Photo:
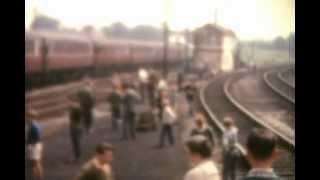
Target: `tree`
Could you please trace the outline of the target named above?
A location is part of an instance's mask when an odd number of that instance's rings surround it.
[[[282,37],[281,36],[277,37],[274,41],[273,44],[276,49],[284,49],[288,46],[285,44],[287,44],[285,39]]]
[[[31,25],[31,29],[36,30],[42,30],[40,29],[49,30],[55,30],[53,31],[59,30],[60,22],[57,20],[48,16],[44,15],[39,15],[35,17]]]
[[[126,38],[128,35],[128,31],[129,31],[128,29],[125,25],[120,22],[116,22],[116,23],[111,24],[109,28],[103,28],[103,33],[107,36],[108,36],[116,38]]]
[[[87,25],[83,27],[81,31],[85,33],[90,34],[94,32],[95,30],[95,28],[94,27],[90,25]]]
[[[148,25],[138,25],[140,26],[136,26],[130,33],[131,37],[135,39],[146,40],[162,40],[163,33],[161,29],[158,29]]]

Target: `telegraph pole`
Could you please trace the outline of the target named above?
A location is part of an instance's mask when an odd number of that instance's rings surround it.
[[[166,21],[164,24],[164,28],[163,40],[164,42],[163,57],[163,77],[166,78],[167,76],[167,69],[168,53],[168,26]]]
[[[187,60],[189,52],[187,51],[189,50],[188,47],[189,34],[189,30],[187,29],[185,29],[185,36],[184,34],[185,38],[185,56],[184,56],[186,60]]]
[[[168,53],[168,38],[169,34],[168,21],[168,6],[169,2],[168,1],[170,0],[165,0],[164,13],[165,13],[165,18],[163,26],[163,41],[164,45],[163,54],[163,77],[166,78],[167,76],[168,71],[167,69]]]

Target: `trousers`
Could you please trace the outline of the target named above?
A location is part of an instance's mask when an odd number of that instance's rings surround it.
[[[126,139],[128,138],[128,133],[129,135],[129,140],[130,138],[134,140],[136,138],[135,121],[135,113],[129,112],[131,113],[126,113],[123,123],[123,137],[121,138]]]
[[[88,108],[90,109],[86,109],[83,111],[84,125],[87,131],[89,131],[91,129],[93,122],[93,115],[92,108]]]
[[[224,157],[223,164],[223,180],[235,180],[236,178],[236,171],[237,157],[235,157],[231,151],[224,151],[223,154],[223,159]]]
[[[163,124],[161,129],[160,138],[160,146],[162,147],[164,144],[165,137],[167,136],[169,141],[171,145],[174,145],[174,142],[173,129],[172,125],[168,124]]]
[[[82,133],[80,132],[75,132],[71,133],[71,139],[73,151],[75,159],[78,160],[81,156],[81,139]]]

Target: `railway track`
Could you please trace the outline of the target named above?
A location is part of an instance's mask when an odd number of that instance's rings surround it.
[[[270,122],[266,121],[253,113],[246,107],[239,102],[230,92],[230,88],[231,84],[235,82],[237,78],[241,77],[242,76],[238,76],[235,78],[230,78],[225,82],[224,87],[224,93],[229,101],[248,117],[258,123],[262,126],[269,129],[278,136],[293,149],[295,148],[295,139],[294,141],[295,135],[294,130],[294,126],[284,126],[286,127],[281,126],[281,123],[277,124],[276,125],[277,121],[272,121],[272,125]],[[287,120],[291,122],[286,122],[286,124],[293,124],[295,123],[290,121],[292,120]]]
[[[242,111],[235,106],[226,96],[224,90],[225,84],[229,78],[234,78],[245,74],[247,72],[242,72],[240,73],[234,73],[229,75],[227,74],[215,77],[205,86],[201,89],[200,94],[200,100],[203,107],[205,111],[209,117],[218,128],[222,132],[226,131],[225,130],[222,124],[223,117],[229,116],[234,119],[236,124],[239,129],[239,144],[236,144],[244,156],[246,154],[246,150],[244,146],[247,137],[251,128],[264,126],[251,117],[250,117]],[[295,170],[295,155],[294,151],[287,146],[283,145],[283,154],[282,158],[277,161],[275,165],[275,172],[279,175],[284,179],[295,179],[294,168]]]
[[[26,93],[25,99],[26,101],[26,106],[32,108],[38,112],[38,118],[42,119],[63,114],[67,109],[68,105],[67,104],[67,97],[74,94],[81,88],[85,85],[82,81],[74,82],[53,87],[46,88]],[[111,89],[111,77],[107,77],[103,78],[99,78],[93,79],[94,88],[93,89],[93,93],[95,98],[96,104],[106,100],[106,98],[109,93]],[[175,73],[170,73],[167,78],[171,81],[175,81]],[[125,76],[132,77],[134,73],[122,74]]]
[[[267,71],[269,72],[265,72],[263,76],[264,77],[264,81],[274,92],[282,97],[288,101],[294,104],[295,104],[295,88],[294,88],[289,85],[285,83],[279,78],[278,73],[277,71]]]
[[[74,94],[81,88],[85,85],[82,81],[74,82],[57,86],[34,91],[26,93],[25,99],[26,101],[26,106],[32,108],[38,112],[38,116],[41,120],[44,117],[49,117],[53,115],[54,116],[62,114],[67,108],[67,97]],[[94,85],[93,91],[96,102],[99,102],[106,98],[108,91],[107,86],[110,86],[110,79],[106,78],[93,79]]]
[[[291,87],[291,88],[295,89],[295,82],[294,77],[293,73],[294,75],[294,70],[291,68],[285,70],[284,71],[278,72],[278,78],[284,83]]]

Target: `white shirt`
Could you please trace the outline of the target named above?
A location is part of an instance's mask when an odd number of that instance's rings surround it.
[[[273,178],[278,178],[278,177],[274,172],[272,168],[265,169],[259,168],[255,168],[251,169],[247,175],[247,177],[258,177]]]
[[[221,179],[219,173],[219,172],[215,164],[210,160],[204,160],[206,161],[202,162],[186,173],[184,180],[219,180]]]
[[[176,118],[176,114],[173,109],[169,106],[167,106],[164,108],[163,115],[163,124],[173,124],[175,122]]]
[[[237,139],[238,129],[234,127],[229,130],[226,130],[224,134],[223,135],[223,144],[226,148],[229,144],[229,142],[233,137],[235,141],[235,143],[237,143]]]
[[[139,72],[139,77],[141,81],[141,82],[146,83],[148,80],[149,75],[147,71],[144,69],[140,69]]]
[[[162,80],[159,81],[158,85],[158,89],[161,90],[168,90],[168,86],[166,81],[162,79]]]

